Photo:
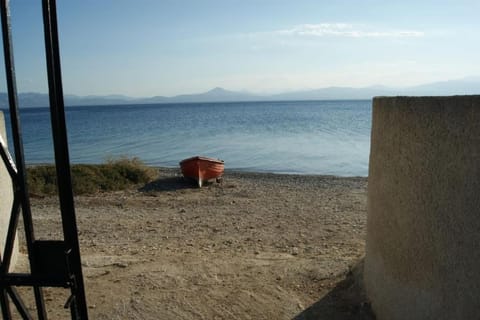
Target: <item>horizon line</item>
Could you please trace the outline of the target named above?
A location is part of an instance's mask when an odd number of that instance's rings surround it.
[[[292,89],[285,89],[277,92],[269,93],[264,93],[247,90],[234,90],[219,86],[214,86],[213,88],[198,92],[182,93],[171,95],[158,95],[158,94],[147,96],[131,96],[126,94],[118,93],[92,94],[86,94],[86,95],[71,93],[65,93],[63,97],[72,96],[82,98],[103,98],[113,96],[117,96],[125,98],[134,99],[166,98],[173,98],[181,96],[199,95],[208,93],[218,89],[237,94],[255,95],[260,98],[286,94],[301,93],[312,91],[328,89],[378,89],[380,88],[388,90],[404,90],[426,85],[460,81],[467,81],[480,82],[480,76],[465,76],[465,77],[443,80],[439,80],[430,82],[426,82],[414,85],[402,86],[391,86],[379,84],[375,84],[363,86],[333,85],[314,88]],[[24,94],[43,94],[48,95],[48,92],[34,91],[17,91],[17,95]],[[6,90],[5,92],[0,92],[0,94],[7,94]]]

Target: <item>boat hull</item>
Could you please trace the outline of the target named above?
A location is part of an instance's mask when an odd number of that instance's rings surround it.
[[[224,171],[224,161],[222,160],[212,158],[197,156],[191,158],[185,159],[180,162],[180,165],[183,176],[186,178],[194,179],[198,184],[200,188],[206,180],[219,179],[223,175]]]

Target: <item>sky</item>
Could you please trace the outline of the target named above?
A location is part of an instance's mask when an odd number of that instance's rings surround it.
[[[59,26],[63,84],[65,94],[88,95],[120,94],[134,97],[167,96],[208,91],[214,87],[265,94],[337,86],[362,87],[376,85],[403,87],[438,81],[480,76],[480,18],[480,1],[454,0],[450,1],[410,0],[393,1],[385,0],[168,0],[59,0],[57,5]],[[47,92],[47,86],[40,0],[10,0],[11,16],[18,92]],[[6,91],[3,77],[0,81],[0,91]]]

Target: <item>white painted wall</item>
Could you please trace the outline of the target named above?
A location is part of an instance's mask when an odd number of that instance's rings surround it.
[[[10,219],[11,212],[13,200],[13,192],[12,181],[10,176],[7,171],[3,161],[0,160],[0,247],[2,254],[2,260],[5,245],[6,235]],[[5,126],[5,121],[3,113],[0,110],[0,134],[5,142],[7,141]],[[15,264],[17,258],[18,252],[18,248],[16,244],[15,246],[10,269],[12,269]]]

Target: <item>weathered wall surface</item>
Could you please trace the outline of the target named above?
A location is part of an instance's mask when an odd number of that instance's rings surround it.
[[[364,271],[366,290],[378,319],[479,319],[480,313],[480,96],[456,96],[452,97],[409,97],[375,98],[373,102],[373,117],[369,171],[367,245]]]
[[[7,171],[3,161],[2,162],[0,158],[0,248],[2,255],[2,260],[4,250],[6,235],[10,218],[12,205],[13,201],[13,193],[12,182],[10,176]],[[4,114],[0,111],[0,134],[5,142],[7,141],[5,126]],[[19,249],[15,246],[13,255],[11,263],[11,267],[15,266],[16,257]]]

